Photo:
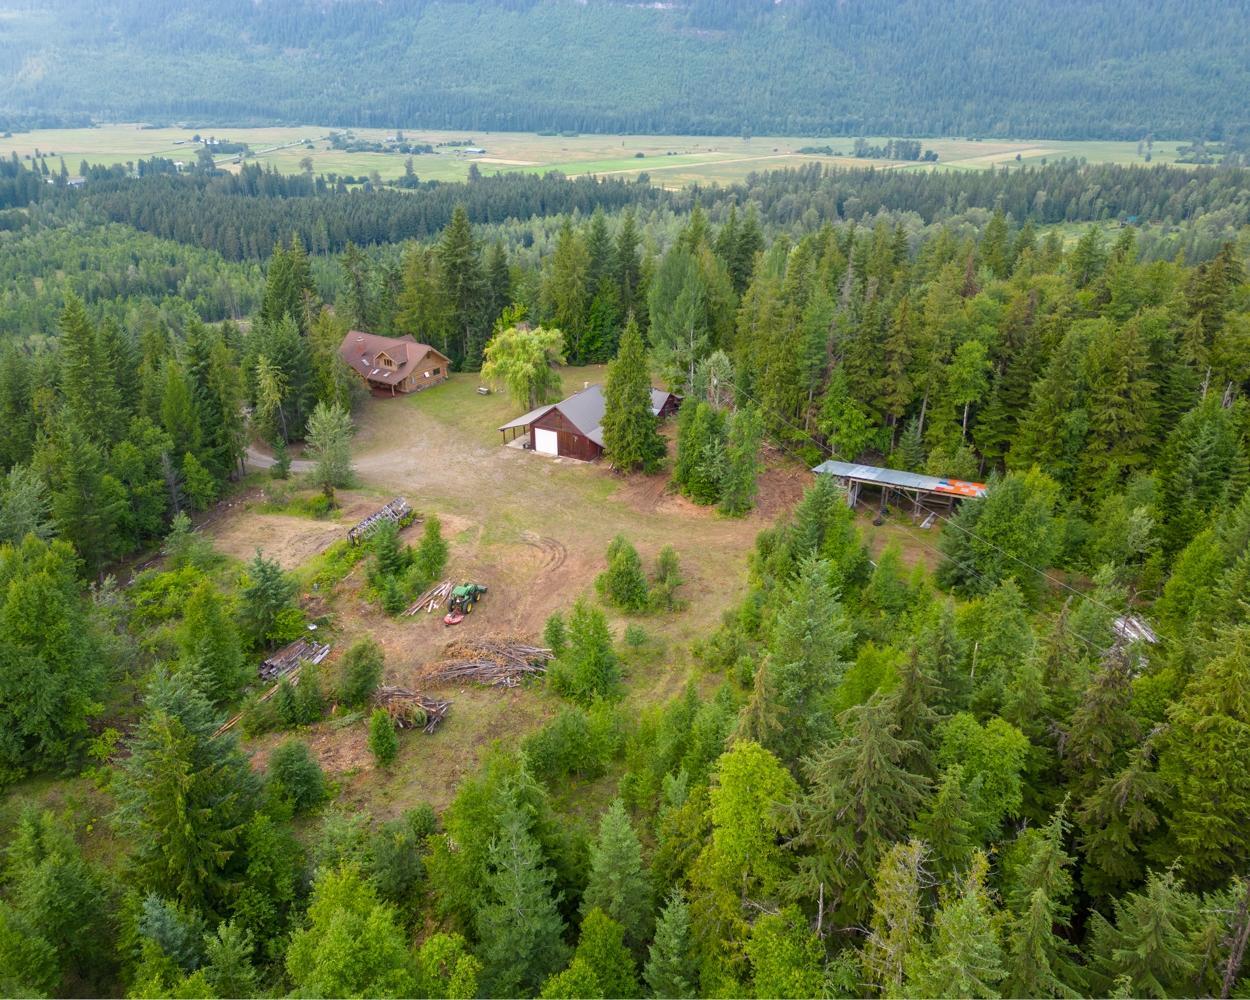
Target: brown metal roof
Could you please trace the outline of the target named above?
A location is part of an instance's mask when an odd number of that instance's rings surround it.
[[[394,338],[352,330],[346,334],[340,348],[340,354],[346,363],[366,379],[385,384],[397,384],[407,377],[428,354],[432,353],[440,359],[443,366],[449,365],[450,361],[445,355],[428,345],[418,342],[410,335]],[[393,366],[387,366],[379,357],[390,358]]]

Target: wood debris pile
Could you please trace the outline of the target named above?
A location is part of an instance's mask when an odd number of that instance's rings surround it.
[[[432,734],[445,717],[451,705],[449,701],[429,698],[404,688],[392,686],[381,686],[374,692],[375,703],[384,709],[392,719],[396,727],[402,729],[419,729],[428,734]]]
[[[241,720],[244,713],[240,712],[229,719],[224,723],[211,735],[215,738],[222,735],[231,729]],[[293,686],[298,684],[301,663],[297,662],[294,668],[284,675],[284,679]],[[266,702],[276,694],[281,684],[281,679],[256,699],[258,704]],[[328,653],[329,647],[324,647]]]
[[[259,675],[262,679],[274,680],[292,671],[301,663],[306,661],[318,665],[328,655],[331,647],[327,644],[321,644],[309,639],[300,639],[279,650],[260,664]]]
[[[405,610],[404,615],[412,616],[423,610],[430,614],[444,605],[449,598],[453,587],[453,583],[450,579],[439,582],[430,588]]]
[[[526,677],[545,673],[548,665],[554,654],[548,649],[506,639],[474,638],[453,641],[445,646],[443,659],[426,667],[423,674],[431,682],[446,682],[467,681],[488,686],[515,687]]]
[[[367,537],[384,521],[392,521],[403,527],[415,520],[415,515],[405,498],[397,497],[372,514],[365,518],[347,532],[348,540],[354,544]]]

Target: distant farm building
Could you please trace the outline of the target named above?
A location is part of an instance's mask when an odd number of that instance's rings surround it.
[[[373,390],[393,395],[420,391],[447,380],[450,361],[445,355],[428,345],[420,343],[408,335],[396,339],[352,330],[347,333],[340,347],[340,356]]]
[[[524,434],[526,438],[525,446],[540,454],[592,461],[599,458],[604,450],[602,422],[606,410],[602,387],[596,383],[560,402],[539,407],[500,427],[505,443]],[[651,389],[652,413],[661,419],[670,416],[677,411],[681,401],[676,395],[659,389]]]
[[[911,501],[914,513],[919,513],[929,505],[941,505],[949,509],[959,499],[984,497],[988,488],[982,483],[918,474],[904,471],[830,460],[814,467],[812,472],[833,476],[844,489],[848,506],[856,507],[864,487],[879,489],[883,508],[892,493]]]

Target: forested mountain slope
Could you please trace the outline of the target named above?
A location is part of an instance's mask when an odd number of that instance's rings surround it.
[[[224,0],[207,5],[179,0],[127,0],[89,6],[67,0],[2,0],[0,14],[0,115],[9,124],[80,117],[311,122],[358,125],[653,132],[895,134],[989,134],[1079,138],[1224,137],[1246,131],[1250,76],[1241,57],[1250,42],[1243,4],[1230,0],[1134,0],[1126,2],[952,0],[940,5],[917,0],[689,0],[660,4],[562,0],[329,0]]]

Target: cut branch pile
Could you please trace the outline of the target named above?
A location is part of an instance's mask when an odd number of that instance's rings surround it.
[[[405,610],[404,615],[411,616],[423,610],[430,613],[443,606],[447,602],[453,588],[452,580],[444,580],[430,588],[410,606]]]
[[[424,675],[429,681],[438,682],[468,681],[488,686],[516,687],[524,677],[544,674],[553,655],[552,650],[515,641],[483,638],[452,641],[444,649],[444,659],[425,668]]]
[[[386,711],[398,729],[419,729],[428,734],[432,734],[445,717],[451,705],[449,701],[428,698],[405,688],[390,686],[381,686],[374,693],[374,702]]]
[[[300,663],[306,661],[318,665],[328,655],[331,647],[327,644],[320,644],[312,640],[300,639],[279,650],[260,665],[259,676],[263,679],[274,680],[295,669]]]

